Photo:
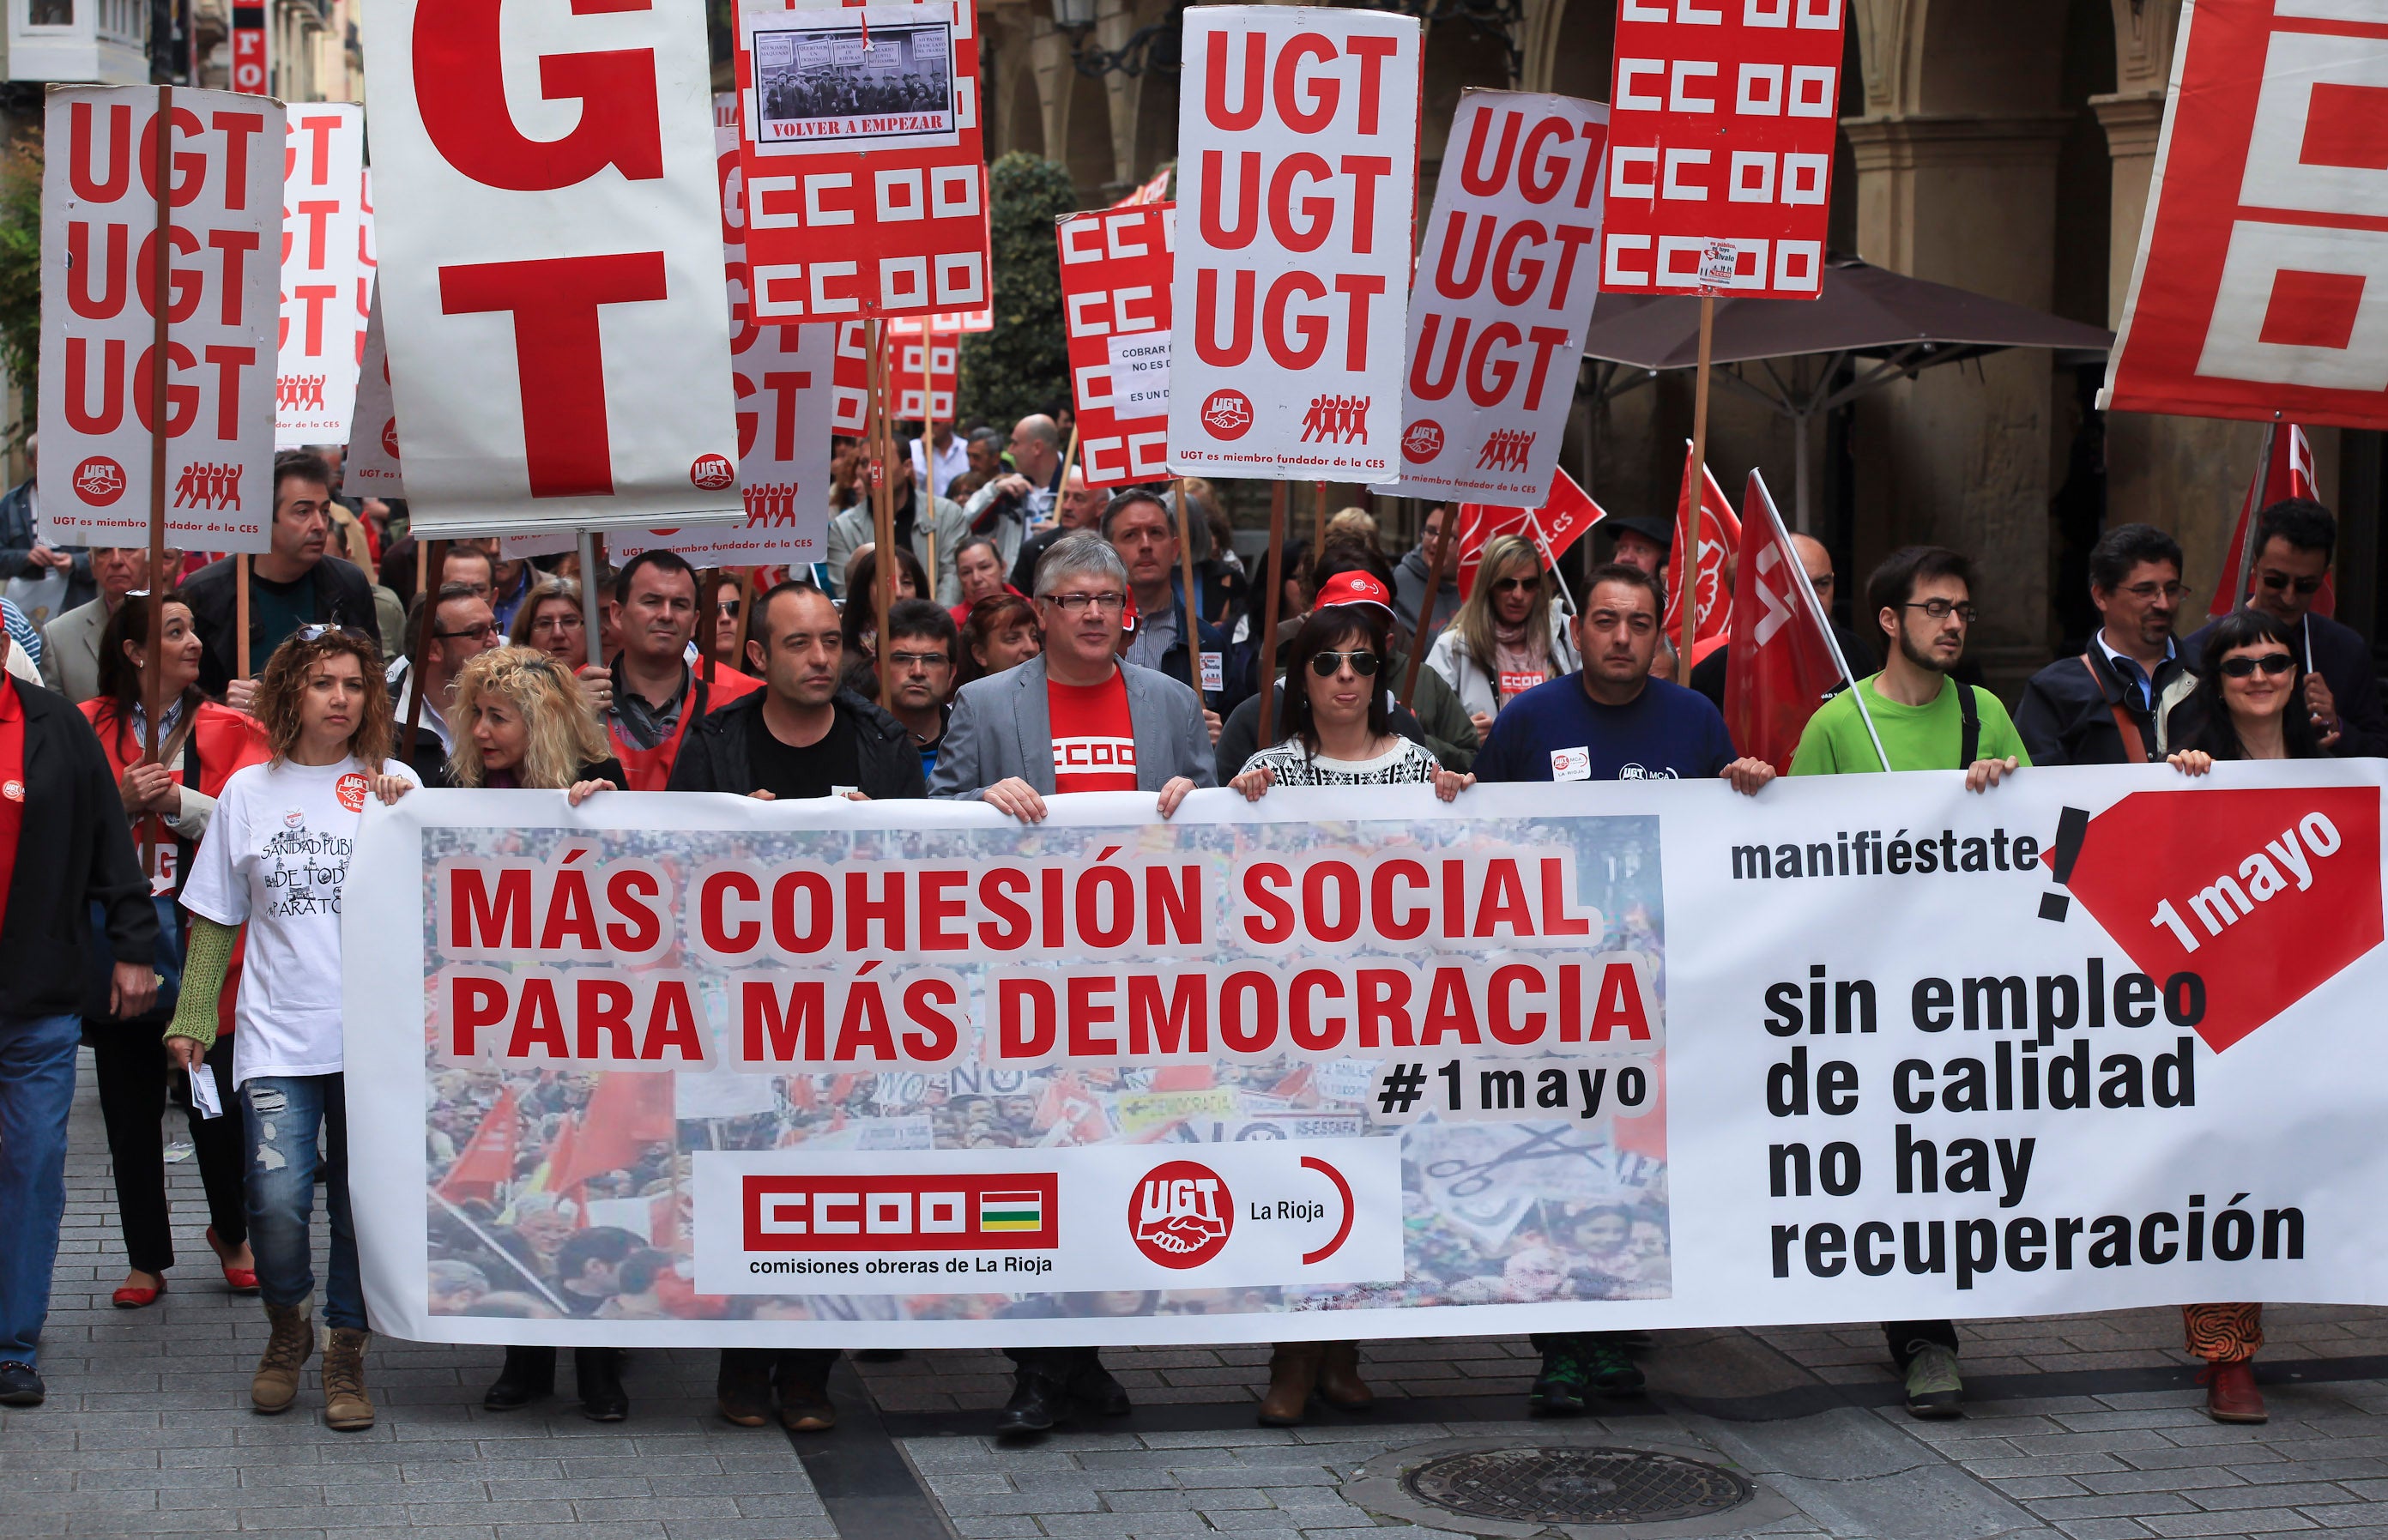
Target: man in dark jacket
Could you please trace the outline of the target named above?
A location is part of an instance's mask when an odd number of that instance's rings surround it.
[[[11,642],[0,631],[0,1406],[40,1405],[45,1390],[34,1366],[47,1308],[65,1198],[63,1170],[95,903],[105,914],[112,972],[108,1004],[117,1018],[141,1015],[154,1001],[158,920],[116,784],[99,743],[82,714],[57,695],[10,678],[4,668]]]
[[[249,662],[252,673],[260,671],[275,647],[305,624],[321,623],[354,630],[379,643],[379,624],[370,579],[362,568],[328,554],[331,470],[321,459],[304,452],[288,452],[276,457],[272,549],[254,557],[250,579]],[[203,644],[200,688],[241,710],[249,708],[254,681],[238,679],[237,594],[235,558],[226,556],[196,573],[180,590]]]
[[[2174,640],[2174,625],[2183,595],[2180,547],[2170,536],[2146,524],[2127,524],[2109,530],[2093,548],[2089,560],[2091,596],[2104,621],[2082,655],[2060,658],[2028,680],[2013,720],[2036,766],[2156,762],[2191,745],[2204,720],[2194,694],[2196,681]]]
[[[1132,487],[1114,496],[1103,511],[1099,528],[1126,566],[1137,618],[1123,660],[1193,685],[1195,681],[1188,639],[1188,608],[1182,584],[1181,547],[1174,513],[1155,492]],[[1202,656],[1200,690],[1214,743],[1222,719],[1246,693],[1229,676],[1226,661],[1231,640],[1223,629],[1196,615],[1194,630]]]
[[[2259,512],[2254,534],[2256,545],[2248,605],[2274,616],[2298,633],[2298,664],[2305,668],[2306,705],[2324,745],[2340,756],[2388,756],[2388,712],[2383,712],[2370,646],[2360,632],[2312,609],[2332,559],[2336,528],[2334,516],[2319,503],[2303,498],[2275,502]],[[2193,668],[2202,660],[2210,623],[2185,641],[2184,650]]]

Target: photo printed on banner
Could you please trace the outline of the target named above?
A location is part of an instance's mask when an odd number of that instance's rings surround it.
[[[753,44],[756,146],[762,153],[802,153],[809,149],[858,150],[948,146],[957,143],[959,124],[951,21],[887,20],[883,18],[918,10],[882,6],[863,11],[787,11],[771,25],[756,27]]]

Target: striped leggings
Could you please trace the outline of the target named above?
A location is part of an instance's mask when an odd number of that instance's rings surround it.
[[[2187,1351],[2214,1364],[2235,1363],[2254,1359],[2263,1344],[2261,1304],[2212,1304],[2182,1305]]]

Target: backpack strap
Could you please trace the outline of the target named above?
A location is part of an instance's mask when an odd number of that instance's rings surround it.
[[[2109,708],[2118,732],[2128,763],[2143,763],[2148,761],[2144,737],[2128,705],[2128,690],[2123,701],[2109,703]],[[2104,681],[2090,655],[2086,651],[2080,659],[2104,699]]]
[[[1957,691],[1962,723],[1961,750],[1958,770],[1969,769],[1978,757],[1981,732],[1981,724],[1977,703],[1972,687],[1957,681],[1951,681]]]

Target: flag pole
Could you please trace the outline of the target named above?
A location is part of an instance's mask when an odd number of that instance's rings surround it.
[[[1533,510],[1527,510],[1527,522],[1535,544],[1549,564],[1552,576],[1559,587],[1569,615],[1573,616],[1580,613],[1580,608],[1561,573],[1557,557],[1548,554],[1548,541],[1541,528],[1537,515]]]
[[[706,576],[702,587],[700,613],[703,617],[699,647],[699,677],[709,689],[715,680],[717,643],[719,622],[718,611],[720,592],[725,579],[721,569],[718,565],[706,569]]]
[[[420,630],[414,642],[409,674],[409,706],[404,730],[400,757],[412,766],[426,697],[425,671],[428,648],[437,622],[438,588],[442,585],[450,542],[443,540],[430,542],[432,550],[427,559],[431,578],[429,587],[418,590],[417,601],[422,606]],[[424,544],[418,541],[418,553],[424,551]]]
[[[1179,477],[1175,481],[1176,523],[1181,550],[1181,579],[1184,587],[1189,681],[1200,703],[1203,694],[1202,676],[1202,656],[1200,634],[1200,617],[1190,533],[1188,501],[1185,477]]]
[[[2257,536],[2257,522],[2268,488],[2269,470],[2282,414],[2277,410],[2270,423],[2265,427],[2254,482],[2252,486],[2244,518],[2244,535],[2241,544],[2231,611],[2242,606],[2249,602]]]
[[[1454,549],[1458,541],[1460,515],[1458,504],[1447,504],[1445,521],[1427,588],[1420,604],[1412,645],[1406,664],[1398,703],[1405,708],[1409,706],[1426,652],[1435,607],[1439,602],[1440,588],[1451,567]]]
[[[243,553],[235,554],[235,605],[236,666],[238,676],[245,680],[251,676],[249,554]]]
[[[1698,580],[1701,566],[1705,479],[1705,452],[1708,426],[1715,300],[1712,294],[1702,294],[1700,301],[1691,475],[1700,477],[1685,510],[1689,527],[1683,533],[1684,572],[1679,575],[1683,597],[1680,611],[1679,682],[1688,684],[1698,622]]]
[[[150,379],[151,434],[146,650],[143,694],[146,710],[145,762],[159,763],[164,700],[162,683],[164,647],[162,619],[165,592],[164,534],[169,431],[168,415],[169,319],[171,307],[172,85],[158,87],[156,155],[154,167],[157,257],[152,276],[153,343]],[[158,821],[154,817],[143,820],[142,866],[146,879],[155,868]]]
[[[576,531],[576,547],[580,567],[580,598],[584,625],[584,666],[594,663],[602,667],[605,661],[602,654],[602,621],[595,540],[591,531],[585,528]],[[418,542],[418,559],[422,554],[424,547]]]
[[[875,317],[869,323],[870,439],[879,471],[871,489],[874,520],[874,641],[881,706],[892,709],[893,675],[887,629],[898,561],[894,547],[892,425],[889,421],[885,322]]]
[[[1258,747],[1274,747],[1276,652],[1281,598],[1285,578],[1285,529],[1289,484],[1280,479],[1273,484],[1269,528],[1268,590],[1264,598],[1264,622],[1261,655],[1257,670],[1261,688],[1258,730]]]
[[[1310,547],[1314,562],[1317,559],[1317,554],[1323,551],[1327,519],[1327,484],[1322,480],[1315,483],[1315,514],[1313,537]]]

